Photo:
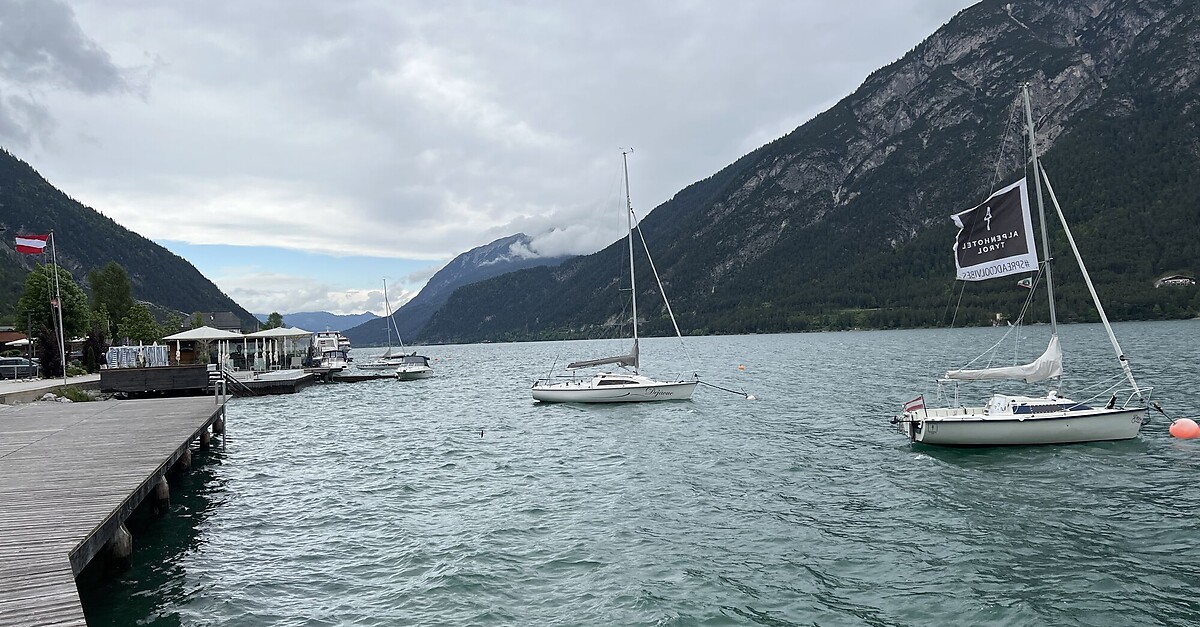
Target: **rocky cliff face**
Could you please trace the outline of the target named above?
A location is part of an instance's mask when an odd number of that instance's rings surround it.
[[[900,60],[871,74],[854,93],[786,136],[756,150],[706,180],[694,184],[649,214],[642,226],[675,307],[703,331],[802,330],[808,321],[795,317],[834,309],[905,306],[883,295],[895,282],[943,271],[947,215],[969,207],[1001,183],[1019,176],[1024,166],[1024,119],[1017,99],[1022,83],[1030,86],[1039,146],[1052,175],[1057,167],[1068,172],[1063,187],[1118,185],[1119,181],[1085,182],[1079,164],[1111,165],[1148,146],[1155,133],[1171,132],[1191,145],[1179,158],[1200,163],[1200,135],[1192,115],[1200,100],[1200,5],[1193,0],[1035,0],[1019,2],[984,1],[963,11]],[[615,283],[580,280],[613,266],[618,244],[595,255],[562,265],[558,272],[511,277],[502,284],[483,283],[456,295],[428,330],[441,339],[479,339],[509,332],[536,313],[541,328],[578,329],[603,319],[586,304],[603,299],[619,304]],[[1151,150],[1146,177],[1166,176],[1164,163],[1155,164]],[[1173,197],[1165,188],[1149,192],[1146,203]],[[1117,192],[1097,198],[1117,211]],[[747,318],[765,320],[763,326],[738,327]],[[1070,155],[1058,146],[1066,140],[1074,146]],[[546,309],[546,298],[563,305]]]
[[[713,240],[727,255],[706,270],[711,281],[720,282],[733,268],[749,264],[774,247],[786,234],[817,225],[833,211],[876,208],[875,203],[861,202],[864,195],[879,195],[886,191],[874,179],[882,169],[899,171],[914,181],[939,178],[938,171],[973,176],[982,189],[998,169],[1002,177],[1021,168],[1023,120],[1015,106],[1020,85],[1028,81],[1037,116],[1039,149],[1046,152],[1079,117],[1102,101],[1109,83],[1121,79],[1132,58],[1153,53],[1164,40],[1182,31],[1195,38],[1196,5],[1181,1],[1096,0],[1092,2],[1057,1],[1012,3],[986,2],[965,11],[899,61],[872,74],[857,91],[830,110],[779,141],[780,149],[763,148],[762,157],[732,185],[725,196],[702,211],[704,225],[691,236],[694,241]],[[945,188],[937,183],[924,190],[906,186],[886,216],[873,213],[869,219],[887,221],[888,243],[895,245],[913,237],[931,222],[944,220],[947,206],[929,204],[930,189]],[[1127,78],[1170,93],[1194,90],[1200,63],[1194,54],[1170,59],[1170,67],[1151,67]],[[931,150],[947,144],[976,148],[978,159],[968,164],[948,164]],[[1118,116],[1134,105],[1129,97],[1105,103]],[[1004,138],[1010,143],[1001,163],[995,162]]]

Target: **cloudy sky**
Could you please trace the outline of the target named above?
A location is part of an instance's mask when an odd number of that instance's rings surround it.
[[[899,58],[972,0],[772,0],[768,1],[670,0],[647,2],[316,0],[94,0],[0,0],[0,145],[30,163],[64,192],[187,259],[250,311],[382,312],[381,285],[386,278],[393,306],[412,296],[437,269],[465,250],[523,230],[535,238],[534,250],[547,255],[592,253],[620,236],[620,148],[631,147],[631,197],[642,215],[678,191],[808,120],[854,90],[870,72]]]

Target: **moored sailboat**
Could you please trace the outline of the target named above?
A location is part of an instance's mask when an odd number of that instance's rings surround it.
[[[962,446],[1023,445],[1089,442],[1136,438],[1145,419],[1150,388],[1139,386],[1111,327],[1037,153],[1028,88],[1022,90],[1030,153],[1030,165],[1038,202],[1043,260],[1039,265],[1025,178],[992,194],[983,204],[953,216],[960,230],[954,247],[959,280],[978,281],[1038,270],[1034,283],[1044,279],[1049,307],[1050,335],[1045,352],[1029,363],[1007,366],[949,370],[938,381],[939,397],[948,385],[954,386],[951,406],[929,409],[922,395],[906,404],[903,412],[892,420],[903,434],[915,442],[937,445]],[[1060,396],[1058,389],[1051,389],[1044,397],[995,393],[983,406],[965,406],[958,403],[960,381],[1020,381],[1034,383],[1055,380],[1060,386],[1063,369],[1063,355],[1059,338],[1042,184],[1052,202],[1129,388],[1119,382],[1080,402]]]
[[[637,311],[637,298],[633,252],[634,215],[629,189],[627,152],[622,151],[626,194],[627,236],[632,317],[632,346],[627,354],[610,357],[572,362],[565,367],[573,373],[567,377],[556,378],[548,377],[535,381],[532,388],[533,399],[543,402],[607,403],[616,402],[633,402],[690,399],[700,380],[659,380],[640,373],[640,364]],[[575,370],[607,365],[617,366],[623,370],[604,372],[585,377],[575,375]],[[676,333],[682,339],[660,280],[659,288]]]
[[[385,300],[385,311],[387,319],[385,326],[387,339],[387,348],[385,352],[373,358],[369,361],[356,363],[356,367],[360,369],[373,370],[386,370],[395,369],[402,361],[404,350],[404,346],[390,308],[390,302],[388,298],[386,280],[383,280],[383,292]],[[401,346],[399,352],[394,352],[391,340],[392,329],[396,329],[396,336]]]

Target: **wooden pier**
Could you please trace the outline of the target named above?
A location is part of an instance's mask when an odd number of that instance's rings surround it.
[[[209,426],[223,423],[223,406],[212,396],[76,403],[43,402],[16,406],[0,406],[0,626],[86,625],[75,579],[90,560],[113,541],[128,536],[122,524],[140,503],[155,490],[166,490],[165,475],[178,461],[190,459],[190,443],[202,439],[207,442]]]
[[[390,371],[386,374],[380,373],[348,374],[342,373],[335,373],[332,377],[332,382],[339,383],[354,383],[379,380],[396,379],[396,375]]]

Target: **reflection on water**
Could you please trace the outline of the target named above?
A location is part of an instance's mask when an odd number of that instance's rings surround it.
[[[937,371],[988,346],[990,329],[694,338],[687,344],[694,365],[672,340],[647,340],[641,354],[651,374],[698,371],[705,380],[756,394],[758,402],[702,387],[691,402],[607,406],[535,405],[528,387],[556,359],[605,352],[602,343],[534,343],[428,347],[437,376],[424,381],[315,386],[297,395],[236,400],[230,405],[228,450],[211,456],[173,486],[172,514],[135,531],[135,567],[114,582],[92,585],[85,593],[89,624],[358,625],[427,624],[982,624],[1124,625],[1197,623],[1200,609],[1188,591],[1200,556],[1192,532],[1200,496],[1200,442],[1173,440],[1159,418],[1135,441],[1065,446],[955,450],[911,445],[887,422],[904,401],[928,390]],[[1200,322],[1117,324],[1136,371],[1172,413],[1198,415],[1194,342]],[[1069,324],[1061,329],[1070,386],[1113,365],[1101,327]]]

